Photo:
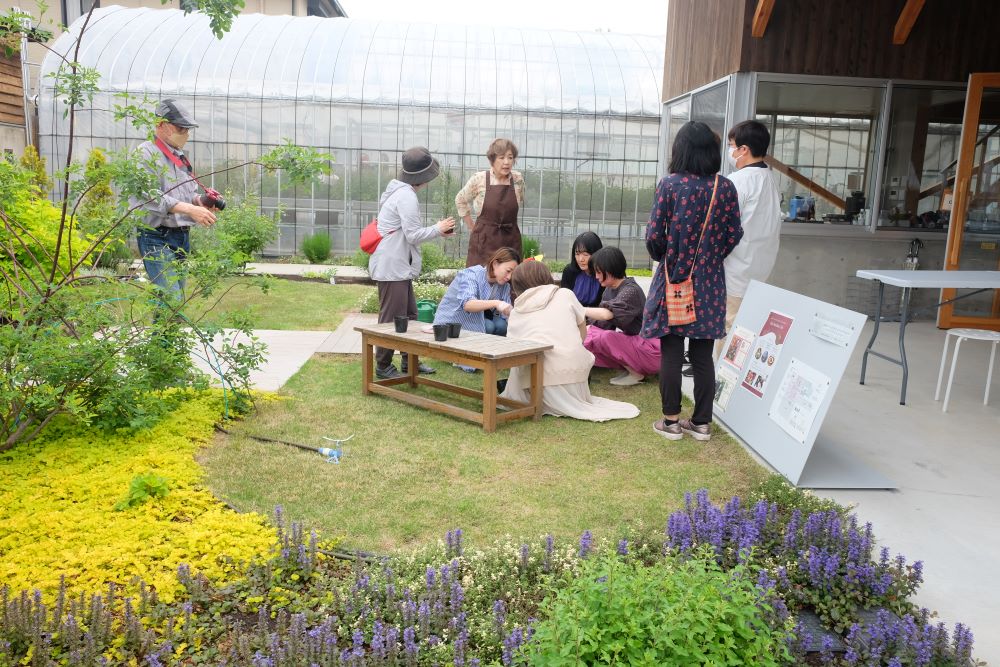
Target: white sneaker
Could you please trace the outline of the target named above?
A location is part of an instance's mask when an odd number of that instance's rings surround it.
[[[634,373],[630,371],[626,371],[626,372],[611,379],[609,384],[617,386],[634,386],[644,381],[645,376],[640,374]]]

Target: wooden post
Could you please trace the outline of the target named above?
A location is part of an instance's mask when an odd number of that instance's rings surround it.
[[[369,334],[362,332],[362,395],[370,395],[370,385],[373,379],[373,363],[374,361],[373,348],[368,335]]]
[[[530,385],[531,397],[531,403],[534,408],[534,412],[533,421],[539,421],[543,414],[544,371],[543,367],[544,361],[544,353],[538,353],[536,359],[535,363],[531,365],[531,381]]]
[[[490,359],[486,361],[484,370],[483,401],[483,428],[485,432],[492,433],[496,431],[497,415],[497,388],[496,384],[497,380],[497,365],[495,360]]]

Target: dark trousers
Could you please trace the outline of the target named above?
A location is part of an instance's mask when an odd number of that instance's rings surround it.
[[[697,424],[709,424],[712,420],[712,406],[715,390],[715,374],[713,358],[714,339],[688,339],[688,353],[693,372],[695,406],[691,421]],[[684,361],[684,337],[677,335],[668,335],[660,338],[661,352],[661,365],[659,379],[663,415],[679,414],[681,410],[681,398],[682,368]]]
[[[405,315],[411,320],[417,320],[417,310],[412,281],[383,281],[377,283],[380,305],[378,323],[392,323],[396,316]],[[391,365],[394,350],[389,348],[376,347],[375,354],[377,367],[385,369]]]

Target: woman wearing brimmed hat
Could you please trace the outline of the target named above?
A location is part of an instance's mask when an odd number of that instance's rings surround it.
[[[412,281],[420,275],[422,260],[419,244],[453,233],[455,221],[450,217],[424,227],[421,220],[417,192],[439,174],[439,163],[425,147],[413,147],[402,154],[402,167],[396,178],[390,181],[380,199],[377,226],[382,238],[370,259],[369,274],[377,284],[380,304],[378,323],[392,323],[396,316],[404,315],[413,320],[417,320],[417,310]],[[376,347],[376,376],[381,379],[399,377],[407,372],[407,354],[402,354],[402,373],[392,365],[393,349]],[[420,373],[432,373],[435,369],[421,364]]]
[[[485,264],[495,251],[502,247],[510,247],[521,253],[522,249],[521,233],[518,224],[519,209],[523,202],[524,181],[520,173],[512,169],[519,153],[516,146],[510,139],[498,138],[492,142],[487,152],[490,168],[474,174],[455,197],[457,211],[471,232],[466,267]]]

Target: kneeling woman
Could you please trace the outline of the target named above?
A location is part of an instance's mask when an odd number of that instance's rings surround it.
[[[461,323],[464,330],[505,336],[507,331],[507,318],[511,311],[511,297],[510,282],[511,274],[520,262],[520,255],[511,248],[503,247],[495,251],[484,266],[477,265],[459,271],[444,295],[435,315],[434,324]]]
[[[521,264],[514,270],[511,281],[516,298],[509,322],[508,336],[523,339],[553,346],[543,354],[543,409],[545,414],[599,422],[612,419],[635,418],[640,412],[636,406],[591,395],[588,385],[588,376],[595,358],[583,345],[586,328],[583,308],[571,290],[554,286],[551,272],[543,263],[531,261]],[[526,367],[515,367],[511,373],[502,397],[523,402],[529,401],[530,374]]]
[[[583,309],[590,323],[584,345],[595,357],[594,366],[624,371],[609,382],[614,385],[629,386],[642,382],[646,375],[658,374],[660,366],[660,347],[658,341],[643,338],[638,335],[641,329],[646,296],[634,279],[626,276],[627,262],[622,252],[617,247],[604,247],[590,257],[590,267],[603,289],[603,298],[597,307]]]
[[[589,264],[591,256],[603,247],[601,239],[596,233],[589,231],[581,234],[574,240],[571,250],[572,259],[563,270],[561,276],[560,286],[572,290],[584,307],[591,307],[599,304],[604,290],[594,276]]]

